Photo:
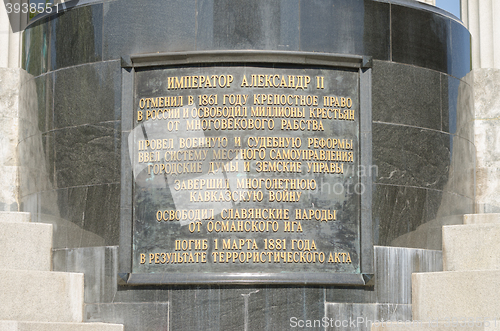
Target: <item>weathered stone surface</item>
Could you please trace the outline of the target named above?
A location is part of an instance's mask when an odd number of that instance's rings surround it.
[[[13,223],[7,222],[0,222],[0,265],[2,269],[31,270],[51,271],[51,267],[52,229],[52,225],[36,223],[25,223],[17,222]]]
[[[30,222],[31,220],[31,214],[27,212],[16,212],[0,211],[0,222]]]
[[[500,270],[500,255],[498,254],[500,243],[500,224],[473,224],[467,225],[447,226],[443,227],[443,267],[445,271],[489,270]]]
[[[475,137],[475,143],[477,151],[477,164],[476,177],[477,185],[476,206],[477,212],[485,213],[500,212],[500,196],[498,196],[500,172],[500,160],[497,153],[500,149],[500,131],[497,129],[500,124],[500,96],[497,91],[500,89],[500,69],[474,69],[474,91],[475,113],[474,125]]]
[[[17,199],[17,193],[18,179],[17,175],[18,169],[18,156],[17,152],[18,136],[18,122],[20,74],[21,69],[12,69],[0,68],[0,183],[0,210],[18,210]]]
[[[467,317],[493,319],[500,320],[500,297],[498,294],[500,291],[500,270],[491,270],[487,271],[455,271],[431,273],[418,273],[412,275],[412,308],[414,320],[435,320],[445,321],[451,318],[460,318]]]
[[[96,323],[72,323],[50,322],[37,322],[15,321],[0,321],[0,330],[7,331],[124,331],[123,325],[114,324]]]
[[[47,322],[82,322],[83,316],[83,274],[40,271],[0,270],[0,303],[0,320],[9,320],[38,321]]]

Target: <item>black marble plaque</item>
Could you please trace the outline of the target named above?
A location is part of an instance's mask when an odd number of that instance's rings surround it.
[[[358,68],[233,63],[136,68],[134,79],[134,127],[127,140],[133,176],[131,273],[139,283],[242,282],[356,283],[361,274],[361,198],[366,189],[361,181],[360,156],[360,72]]]

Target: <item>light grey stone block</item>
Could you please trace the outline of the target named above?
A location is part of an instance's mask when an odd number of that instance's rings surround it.
[[[16,320],[50,322],[82,322],[83,318],[83,275],[75,273],[64,273],[41,271],[5,270],[0,270],[0,320]]]
[[[18,156],[17,147],[19,140],[19,89],[21,82],[21,69],[14,69],[0,68],[0,184],[0,210],[17,210],[18,208]]]
[[[33,270],[50,271],[52,258],[52,225],[48,224],[34,223],[26,223],[16,222],[12,223],[6,222],[0,222],[0,265],[2,269]]]
[[[438,330],[443,331],[467,331],[471,330],[484,331],[496,331],[500,330],[500,321],[486,321],[480,320],[475,323],[464,319],[457,319],[457,320],[445,322],[429,321],[415,321],[404,323],[381,323],[378,325],[373,325],[370,331],[390,331],[394,330],[405,331],[434,331]]]
[[[474,83],[474,99],[475,117],[474,121],[475,141],[474,141],[477,151],[477,173],[476,180],[477,184],[476,205],[477,212],[500,212],[500,197],[498,194],[498,186],[500,175],[500,160],[497,153],[500,149],[500,131],[497,129],[500,124],[500,95],[498,91],[500,87],[500,69],[473,69]]]
[[[15,321],[0,321],[0,330],[3,331],[123,331],[123,325],[116,324],[94,323],[73,323],[51,322],[37,322]]]
[[[500,223],[498,224],[475,224],[469,225],[447,226],[443,227],[443,267],[445,271],[489,270],[500,270],[500,256],[498,252],[500,248]]]
[[[500,270],[490,270],[486,271],[454,271],[431,273],[417,273],[412,275],[412,308],[414,320],[436,320],[445,321],[451,318],[481,318],[491,320],[495,319],[500,320],[500,297],[498,294],[500,291]]]
[[[500,224],[500,213],[488,213],[484,214],[468,214],[464,215],[464,224]]]
[[[27,212],[18,212],[4,211],[0,211],[0,222],[30,222],[31,220],[31,214]]]
[[[477,190],[476,201],[476,212],[481,213],[500,213],[500,197],[498,194],[499,189],[498,183],[500,183],[500,168],[492,167],[478,167],[476,169],[476,186]],[[497,131],[497,129],[500,125],[500,121],[496,121],[496,124],[488,123],[480,125],[481,127],[490,126],[489,128],[478,128],[478,130],[493,131]]]

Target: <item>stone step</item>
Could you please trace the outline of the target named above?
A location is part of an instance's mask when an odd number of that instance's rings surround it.
[[[500,270],[500,223],[496,224],[483,223],[485,224],[478,224],[447,226],[443,227],[443,270],[448,271],[486,270]]]
[[[39,223],[7,222],[0,222],[0,268],[5,269],[30,270],[51,271],[52,242],[52,225]]]
[[[18,212],[0,211],[0,223],[5,222],[30,222],[31,220],[31,214],[27,212]]]
[[[36,321],[41,322],[82,322],[83,316],[84,282],[83,274],[42,271],[10,270],[0,270],[0,320]]]
[[[437,331],[435,330],[444,331],[466,331],[470,330],[477,331],[500,331],[500,321],[496,320],[486,321],[482,319],[478,319],[477,321],[464,319],[451,320],[446,322],[426,321],[408,321],[404,323],[406,321],[398,322],[372,324],[371,331],[390,331],[394,330],[403,331]]]
[[[18,321],[0,321],[0,330],[5,331],[123,331],[123,325],[116,324],[96,323],[72,323],[50,322],[40,322]]]
[[[414,320],[425,320],[429,321],[436,320],[446,321],[452,318],[485,318],[489,320],[496,320],[500,321],[500,289],[500,270],[484,270],[479,271],[456,271],[421,273],[416,273],[412,275],[412,311]]]
[[[487,223],[489,224],[493,223],[500,224],[500,213],[489,213],[485,214],[468,214],[464,215],[464,224],[483,224]]]

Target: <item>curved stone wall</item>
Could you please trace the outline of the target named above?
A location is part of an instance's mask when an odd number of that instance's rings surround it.
[[[162,52],[244,49],[301,51],[373,56],[373,160],[377,168],[372,172],[374,182],[373,209],[375,244],[427,247],[428,238],[412,239],[401,237],[418,229],[421,225],[447,216],[473,212],[474,186],[474,157],[471,89],[466,77],[470,69],[470,36],[460,22],[435,8],[410,1],[388,3],[380,1],[260,1],[250,3],[230,1],[191,1],[161,3],[142,1],[87,2],[67,11],[40,19],[25,31],[23,64],[36,87],[36,105],[32,105],[20,147],[25,169],[21,176],[22,210],[33,212],[39,220],[57,223],[63,234],[56,237],[58,248],[118,244],[120,183],[121,59],[127,60],[131,54]],[[38,162],[34,165],[32,155],[36,155]]]
[[[116,249],[98,247],[118,245],[120,230],[120,162],[128,162],[128,156],[121,154],[122,63],[130,62],[130,55],[144,53],[219,50],[275,50],[295,52],[318,52],[369,56],[373,58],[372,76],[373,162],[373,198],[372,209],[374,244],[379,245],[440,249],[440,226],[459,222],[455,215],[474,212],[475,150],[474,146],[472,89],[467,76],[470,70],[470,34],[456,18],[433,7],[413,1],[331,0],[262,0],[258,1],[234,0],[118,0],[114,1],[82,1],[72,9],[38,19],[27,28],[24,35],[23,66],[27,72],[22,89],[19,155],[21,159],[21,210],[33,212],[33,220],[55,224],[55,267],[95,272],[96,267],[80,260],[90,256],[106,265],[106,273],[112,280],[117,261]],[[213,287],[180,291],[173,289],[141,289],[120,292],[115,283],[98,296],[90,295],[86,298],[89,319],[116,321],[118,308],[111,303],[117,292],[119,300],[130,303],[149,302],[143,316],[154,316],[147,309],[153,307],[170,312],[170,327],[192,329],[218,319],[221,330],[242,327],[245,320],[240,314],[241,289]],[[399,297],[397,286],[388,281],[375,290],[386,293],[380,297],[368,291],[326,288],[259,288],[260,294],[266,297],[255,309],[263,314],[251,319],[278,328],[294,314],[325,317],[325,301],[395,304],[410,304],[409,293]],[[287,311],[273,322],[268,319],[277,303]],[[150,319],[151,327],[167,323],[162,316]],[[238,317],[234,323],[222,317],[233,311]],[[198,294],[206,299],[207,314],[202,314],[205,304],[196,300]],[[297,295],[296,302],[286,301],[288,295]],[[235,309],[227,299],[237,300]],[[413,271],[434,269],[427,266]],[[181,314],[186,307],[193,309]]]

